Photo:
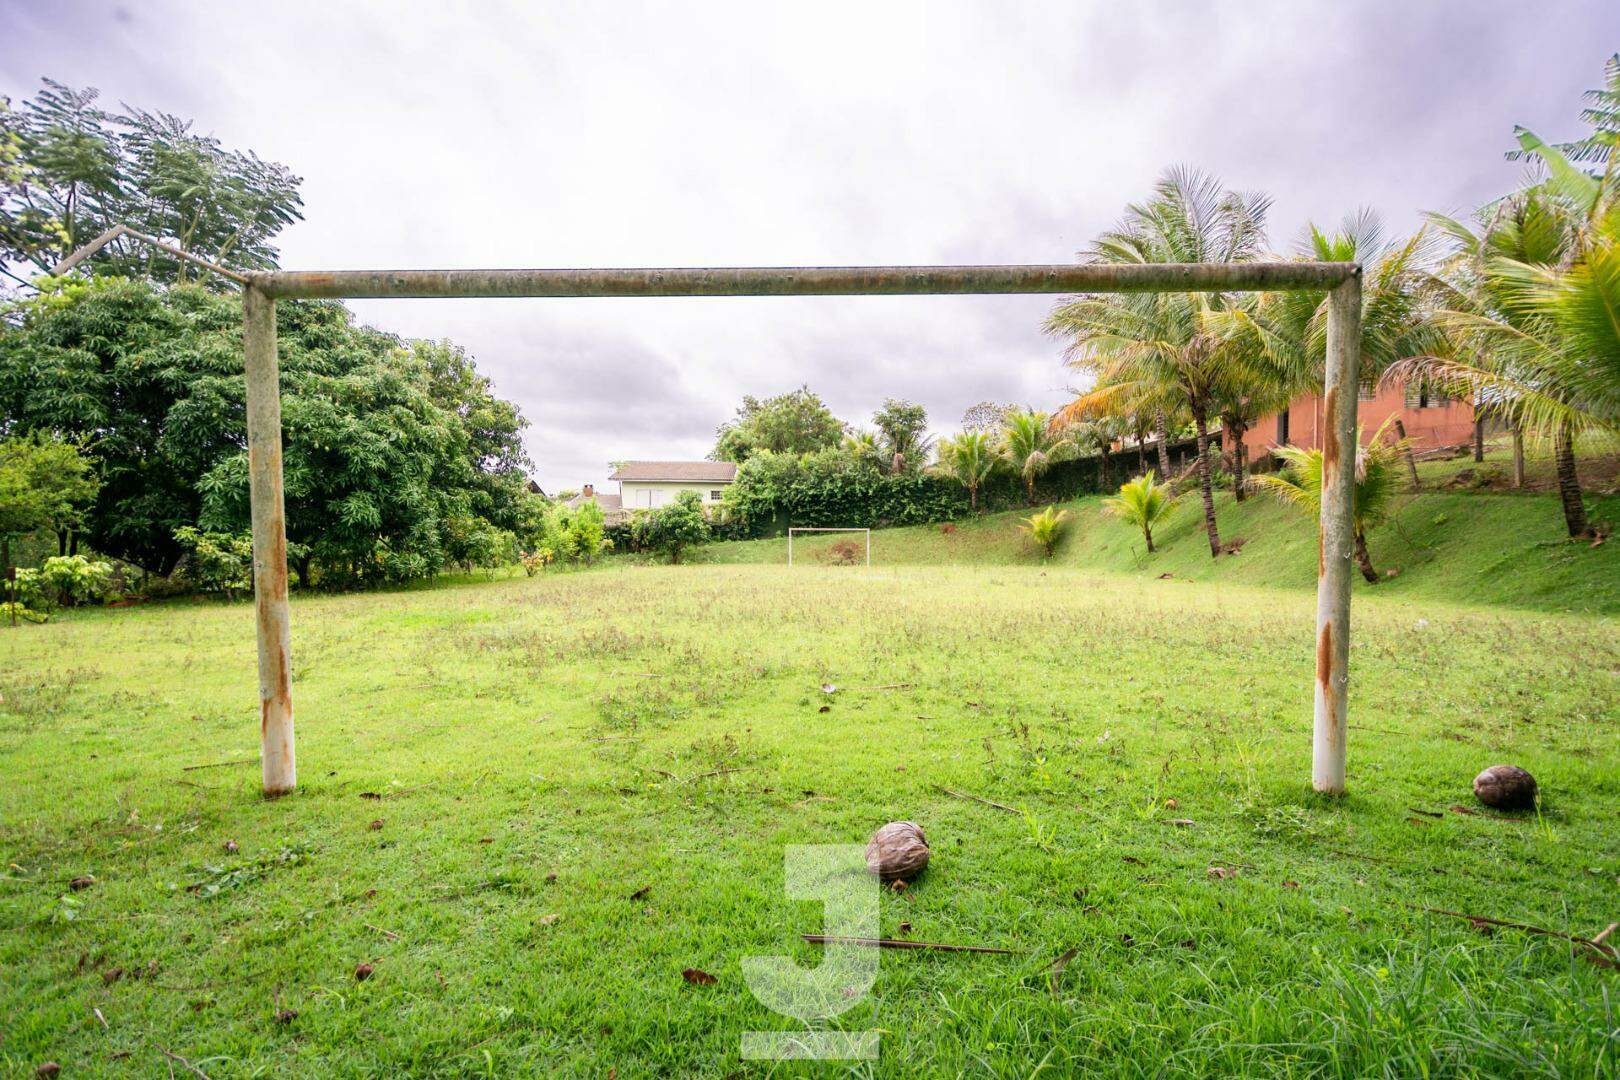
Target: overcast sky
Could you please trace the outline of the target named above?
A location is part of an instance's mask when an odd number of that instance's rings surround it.
[[[101,88],[106,98],[195,118],[198,129],[291,166],[302,177],[306,216],[279,241],[289,269],[1066,262],[1173,162],[1199,166],[1235,187],[1271,192],[1273,244],[1286,250],[1306,220],[1334,221],[1357,205],[1377,208],[1393,228],[1414,228],[1423,209],[1462,210],[1511,186],[1520,169],[1501,160],[1516,122],[1550,138],[1576,135],[1580,91],[1599,83],[1604,58],[1620,48],[1620,2],[1207,2],[761,4],[213,2],[86,3],[0,0],[0,94],[29,96],[42,76]],[[843,418],[861,423],[889,395],[924,402],[936,428],[954,428],[967,405],[986,399],[1055,406],[1069,383],[1057,346],[1038,330],[1050,299],[953,297],[628,300],[404,300],[355,302],[360,318],[399,333],[458,341],[532,422],[526,443],[548,491],[604,479],[614,458],[701,458],[743,394],[769,395],[807,383]]]

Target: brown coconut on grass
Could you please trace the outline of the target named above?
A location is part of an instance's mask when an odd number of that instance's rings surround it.
[[[877,830],[870,839],[865,852],[868,869],[884,881],[909,880],[921,873],[929,862],[930,850],[921,827],[911,821],[898,821],[886,824]]]
[[[1537,785],[1533,776],[1524,769],[1510,765],[1493,765],[1482,771],[1473,781],[1473,789],[1477,798],[1486,805],[1497,809],[1508,810],[1530,809],[1536,804]]]

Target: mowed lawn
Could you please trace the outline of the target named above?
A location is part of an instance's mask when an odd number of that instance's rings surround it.
[[[88,613],[0,635],[0,850],[0,1062],[21,1075],[52,1059],[68,1074],[185,1074],[174,1054],[209,1075],[765,1075],[773,1069],[739,1059],[742,1032],[796,1027],[752,999],[739,967],[745,955],[820,956],[797,935],[821,929],[820,905],[783,895],[783,851],[791,844],[860,842],[886,820],[917,820],[933,843],[933,865],[911,889],[882,896],[884,933],[1013,950],[1009,956],[884,951],[877,985],[832,1026],[881,1032],[881,1059],[852,1068],[880,1075],[1614,1075],[1620,978],[1557,938],[1478,930],[1429,906],[1590,936],[1620,917],[1620,638],[1612,618],[1457,606],[1398,596],[1357,596],[1348,798],[1323,801],[1309,791],[1312,594],[1030,567],[716,566],[632,567],[381,594],[295,598],[293,610],[300,791],[276,802],[258,797],[258,729],[250,606],[186,603]],[[1541,812],[1507,817],[1477,807],[1469,780],[1498,761],[1531,768],[1544,788]],[[1007,805],[1019,813],[944,794],[941,787]],[[713,986],[684,981],[686,967],[713,973]],[[1054,984],[1052,961],[1078,950]]]

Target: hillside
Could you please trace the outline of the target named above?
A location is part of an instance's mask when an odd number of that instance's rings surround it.
[[[1609,614],[1620,613],[1620,541],[1594,547],[1566,542],[1558,504],[1554,495],[1430,490],[1404,496],[1396,517],[1369,538],[1375,567],[1398,574],[1371,587],[1356,576],[1356,590],[1413,598],[1442,598],[1458,602]],[[1218,496],[1217,514],[1223,540],[1244,540],[1240,553],[1211,560],[1205,540],[1200,505],[1195,491],[1182,499],[1170,524],[1155,532],[1158,553],[1146,555],[1139,534],[1104,513],[1100,496],[1066,502],[1072,518],[1052,561],[1057,565],[1113,573],[1296,589],[1315,588],[1316,551],[1315,523],[1297,510],[1256,495],[1238,504],[1228,492]],[[875,530],[872,537],[873,565],[1039,565],[1043,559],[1016,526],[1023,513],[1003,513],[948,525]],[[786,561],[785,539],[715,544],[697,556],[709,562],[761,563]],[[826,562],[835,537],[795,538],[796,560]],[[1588,497],[1596,522],[1620,521],[1620,495]]]

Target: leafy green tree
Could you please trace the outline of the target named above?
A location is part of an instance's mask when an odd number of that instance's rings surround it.
[[[940,443],[938,460],[934,467],[935,473],[958,483],[968,491],[971,511],[978,513],[978,494],[985,483],[996,471],[1002,460],[997,439],[988,432],[963,432]]]
[[[846,426],[834,416],[817,394],[802,386],[795,391],[765,399],[746,396],[734,419],[718,429],[716,445],[710,455],[712,459],[741,463],[763,450],[781,454],[803,454],[840,445]]]
[[[98,550],[166,575],[183,553],[174,531],[187,526],[224,534],[246,530],[249,519],[239,298],[185,285],[163,290],[124,278],[62,279],[12,306],[10,323],[0,326],[0,413],[15,430],[55,432],[88,439],[103,484],[85,519],[86,534]],[[523,488],[521,418],[514,407],[495,398],[464,352],[444,343],[410,342],[359,325],[339,303],[295,302],[278,305],[289,557],[305,585],[318,565],[324,581],[338,584],[410,579],[435,572],[448,561],[446,521],[455,516],[478,517],[497,529],[515,529]]]
[[[25,272],[48,273],[55,263],[114,224],[123,223],[147,233],[170,238],[176,247],[239,270],[274,268],[278,254],[271,241],[281,229],[301,217],[300,180],[284,166],[223,147],[217,139],[193,132],[191,121],[127,106],[115,113],[102,109],[96,89],[76,89],[46,78],[42,91],[14,107],[0,101],[0,273],[26,285]],[[124,237],[97,256],[97,267],[166,282],[182,282],[198,273],[188,264]]]
[[[1058,540],[1069,517],[1069,512],[1053,505],[1022,520],[1018,528],[1029,535],[1032,541],[1042,548],[1045,558],[1051,559]]]
[[[1192,418],[1197,440],[1199,477],[1211,557],[1221,554],[1213,497],[1213,473],[1209,460],[1209,425],[1218,418],[1220,381],[1242,357],[1212,326],[1208,315],[1225,307],[1230,299],[1219,293],[1143,293],[1080,297],[1060,303],[1047,319],[1047,331],[1070,340],[1069,355],[1075,369],[1094,375],[1102,387],[1120,388],[1126,394],[1165,399]],[[1265,250],[1264,226],[1269,199],[1258,194],[1223,191],[1214,179],[1192,170],[1173,169],[1158,182],[1151,200],[1128,207],[1124,220],[1094,243],[1088,257],[1096,262],[1132,264],[1251,261]]]
[[[1007,413],[1000,434],[999,451],[1013,470],[1021,476],[1025,486],[1028,504],[1035,504],[1035,480],[1056,463],[1074,456],[1078,449],[1067,432],[1055,427],[1046,413],[1032,410],[1018,409]]]
[[[1148,554],[1156,551],[1151,529],[1167,520],[1176,502],[1167,485],[1158,483],[1154,471],[1150,471],[1123,484],[1116,495],[1103,501],[1106,511],[1141,529]]]
[[[0,440],[0,572],[11,567],[11,541],[43,528],[62,529],[75,527],[99,488],[91,460],[73,443],[42,433],[32,436],[18,436]]]
[[[698,493],[690,491],[679,492],[674,503],[639,517],[636,524],[639,544],[649,549],[666,553],[672,564],[679,563],[682,555],[687,549],[707,543],[712,535]]]
[[[37,572],[36,580],[40,591],[47,596],[51,604],[62,606],[78,606],[85,603],[99,603],[111,588],[113,571],[112,563],[100,560],[92,560],[80,555],[51,557],[45,560]]]
[[[1366,582],[1376,584],[1380,579],[1371,561],[1366,541],[1366,533],[1386,521],[1393,514],[1399,491],[1404,449],[1403,441],[1384,441],[1385,429],[1381,427],[1369,444],[1359,445],[1355,467],[1354,498],[1352,519],[1355,541],[1355,557]],[[1322,450],[1282,445],[1275,450],[1286,466],[1278,473],[1254,475],[1250,481],[1252,485],[1306,511],[1314,518],[1320,514],[1323,460]],[[1360,444],[1362,431],[1358,429],[1357,438]]]
[[[898,473],[910,468],[920,467],[926,459],[932,440],[927,434],[927,413],[922,405],[891,397],[886,399],[883,405],[873,416],[873,424],[877,432],[887,471]]]

